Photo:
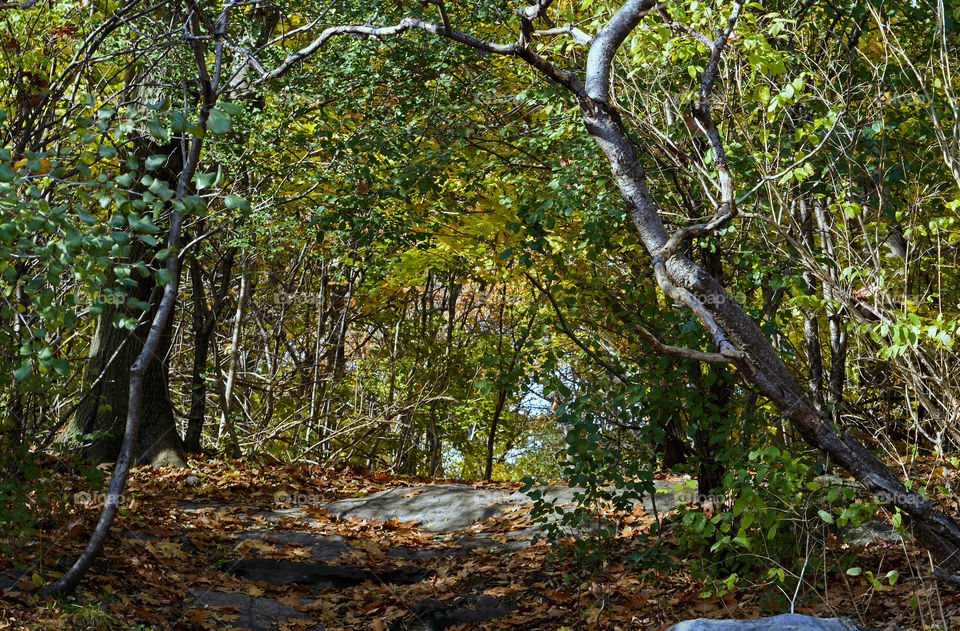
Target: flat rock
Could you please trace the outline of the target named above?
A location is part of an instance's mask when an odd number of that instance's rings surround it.
[[[323,507],[332,515],[347,518],[373,519],[383,521],[398,519],[402,522],[417,521],[420,529],[431,532],[462,530],[481,520],[494,516],[505,502],[508,495],[504,491],[479,489],[463,484],[446,484],[412,487],[401,487],[389,489],[365,497],[345,499],[327,504]]]
[[[464,548],[457,547],[429,548],[421,548],[404,546],[386,551],[386,557],[408,560],[425,560],[437,558],[462,556],[468,554],[471,550]]]
[[[439,631],[459,625],[486,621],[507,615],[516,609],[516,605],[511,601],[483,594],[463,596],[449,601],[426,599],[414,604],[412,608],[413,614],[409,618],[395,622],[390,631],[418,631],[422,630]]]
[[[357,518],[384,521],[398,519],[402,522],[417,521],[419,529],[430,532],[444,532],[468,529],[472,525],[485,519],[504,514],[517,506],[528,505],[534,502],[527,494],[490,489],[479,489],[463,484],[445,484],[393,488],[366,496],[341,500],[324,505],[325,510],[332,515],[344,518]],[[645,511],[652,513],[655,501],[657,510],[663,512],[674,509],[680,502],[696,500],[695,493],[681,488],[686,482],[657,480],[654,484],[657,489],[655,500],[647,495],[641,500]],[[547,503],[562,506],[575,504],[575,495],[582,489],[566,486],[543,486],[535,488]],[[539,530],[534,527],[529,533],[530,538]],[[602,524],[598,521],[593,528]]]
[[[436,574],[433,570],[411,567],[402,567],[375,571],[364,567],[352,565],[332,565],[313,563],[306,563],[265,558],[251,558],[238,560],[228,564],[222,569],[239,577],[257,581],[263,581],[274,585],[299,584],[306,585],[317,589],[334,588],[339,589],[355,586],[368,581],[376,583],[410,585]]]
[[[319,535],[307,532],[293,531],[255,530],[238,533],[236,541],[255,540],[286,545],[297,545],[311,548],[312,560],[332,560],[355,550],[345,543],[342,537],[335,535]]]
[[[530,540],[535,533],[536,527],[510,533],[511,539],[503,542],[495,540],[491,533],[479,533],[475,535],[466,535],[457,540],[455,549],[469,551],[480,549],[490,549],[510,552],[520,550],[530,546]]]
[[[861,547],[871,543],[902,543],[903,539],[892,526],[877,520],[871,520],[855,528],[847,527],[841,530],[843,540],[851,546]]]
[[[207,511],[227,511],[242,508],[242,505],[219,502],[204,502],[182,501],[178,501],[177,508],[183,512],[192,514]]]
[[[27,579],[29,578],[29,573],[24,571],[12,570],[9,570],[0,572],[0,590],[11,589],[16,589],[20,580]]]
[[[845,618],[819,618],[797,614],[783,614],[778,616],[749,620],[718,620],[700,619],[685,621],[669,627],[666,631],[863,631],[863,628],[856,625],[850,620]]]
[[[252,631],[279,631],[282,624],[293,619],[310,620],[308,615],[290,606],[282,604],[269,598],[255,597],[240,593],[230,593],[215,591],[197,590],[194,594],[193,608],[225,608],[223,613],[228,616],[237,615],[236,620],[217,620],[218,626],[233,628],[243,628]],[[307,631],[323,631],[322,625],[316,624],[307,628]]]

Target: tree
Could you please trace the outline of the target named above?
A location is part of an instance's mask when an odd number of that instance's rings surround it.
[[[504,74],[503,80],[520,81],[532,74],[551,83],[539,88],[553,106],[575,106],[583,128],[605,161],[609,174],[585,170],[580,177],[607,181],[617,190],[645,253],[641,255],[626,234],[609,241],[631,258],[643,261],[651,299],[645,304],[644,317],[654,314],[654,307],[680,305],[692,313],[715,348],[711,351],[664,342],[665,328],[652,330],[626,308],[624,318],[633,337],[685,368],[691,384],[712,391],[718,408],[731,398],[724,375],[732,373],[742,384],[744,407],[755,406],[758,394],[790,421],[801,437],[851,473],[882,501],[912,518],[920,539],[948,569],[960,565],[954,554],[960,541],[960,527],[916,492],[909,492],[898,476],[839,426],[830,404],[842,404],[845,353],[842,312],[832,311],[830,397],[828,402],[819,390],[823,367],[817,360],[821,336],[810,315],[805,330],[808,393],[751,316],[724,286],[729,251],[710,248],[741,219],[741,207],[758,190],[807,166],[810,157],[801,157],[778,175],[757,174],[748,192],[737,197],[735,176],[744,174],[746,158],[731,151],[733,130],[716,120],[714,94],[729,47],[742,36],[734,30],[749,15],[752,29],[763,28],[742,1],[734,0],[723,16],[707,10],[690,17],[680,7],[659,5],[651,0],[627,0],[612,13],[582,22],[575,6],[549,0],[529,1],[505,24],[499,8],[486,3],[463,3],[452,9],[442,0],[431,0],[418,9],[406,9],[403,3],[383,3],[370,19],[367,3],[342,3],[335,16],[344,22],[313,35],[311,29],[327,15],[325,8],[310,26],[289,26],[264,49],[249,50],[227,35],[228,18],[235,5],[227,5],[217,19],[209,19],[193,4],[186,30],[198,77],[180,117],[198,125],[178,124],[185,161],[172,200],[164,290],[142,352],[132,366],[125,438],[106,510],[85,556],[51,591],[71,590],[98,550],[112,518],[133,450],[141,416],[144,375],[160,345],[177,296],[179,256],[175,248],[206,130],[225,130],[224,115],[213,110],[223,61],[229,57],[239,69],[227,86],[232,97],[268,91],[289,74],[311,63],[326,69],[318,54],[335,37],[353,35],[361,39],[351,48],[331,52],[345,68],[356,70],[365,54],[410,63],[398,47],[383,44],[409,31],[420,32],[473,50],[475,55],[524,62]],[[690,132],[703,183],[686,221],[665,209],[666,194],[650,186],[644,160],[662,162],[665,154],[689,160],[672,142],[657,143],[636,139],[646,112],[638,107],[631,119],[628,107],[613,97],[629,78],[620,78],[613,62],[627,40],[660,42],[675,36],[685,43],[686,69],[698,83],[681,124]],[[344,304],[318,310],[318,328],[334,313],[346,332],[354,280],[376,274],[354,276],[356,266],[387,232],[376,228],[390,223],[391,238],[425,222],[398,220],[385,209],[363,200],[370,191],[371,165],[351,163],[342,180],[354,189],[349,195],[341,187],[327,192],[342,239],[348,288],[337,296]],[[427,266],[425,287],[410,301],[404,294],[402,313],[375,318],[372,336],[394,336],[394,351],[390,357],[390,417],[403,419],[393,459],[402,468],[422,400],[413,396],[413,377],[450,364],[433,360],[418,347],[412,357],[395,351],[409,301],[424,349],[432,310],[432,267]],[[347,132],[329,140],[347,140],[353,155],[386,163],[395,173],[399,199],[414,191],[422,200],[437,192],[422,180],[411,186],[410,165],[402,165],[403,143],[374,145]],[[330,326],[327,349],[328,402],[346,367],[347,338]],[[393,407],[394,379],[401,356],[407,362],[409,405]],[[719,477],[710,454],[710,430],[698,427],[697,450],[710,480]],[[305,353],[289,344],[280,322],[274,331],[275,342],[301,370]],[[382,91],[357,101],[357,109],[389,103],[396,96]],[[459,287],[452,275],[444,302],[449,305],[451,332]],[[793,82],[776,99],[777,107],[794,102],[798,89]],[[807,226],[817,211],[811,201],[803,212],[798,197],[796,214]],[[781,299],[771,286],[762,311],[775,310]],[[314,373],[319,372],[320,336],[317,332],[314,348]],[[325,426],[319,438],[322,449],[332,445],[333,438]],[[504,384],[497,384],[500,413],[509,393]],[[430,417],[432,447],[440,444],[434,416]],[[213,46],[214,73],[206,69],[207,46]],[[594,347],[577,344],[585,353],[602,363]],[[477,36],[453,27],[466,22]],[[447,208],[464,218],[473,216],[467,210]],[[435,415],[439,395],[430,401],[430,415]],[[513,361],[501,363],[502,372],[512,372]],[[411,103],[408,112],[424,106],[423,100]],[[588,22],[597,27],[594,35],[584,32]],[[547,240],[531,230],[532,243]],[[514,40],[498,43],[513,28]],[[701,31],[714,28],[718,35],[709,38]],[[121,9],[126,13],[139,4],[136,0]],[[380,243],[380,252],[400,241]],[[416,250],[430,249],[428,244],[416,242]],[[789,339],[791,331],[780,331],[777,336]],[[512,243],[500,256],[511,257]],[[536,268],[530,255],[522,263]],[[496,439],[494,423],[487,438]],[[766,45],[756,37],[750,45]]]
[[[789,419],[805,441],[826,453],[874,494],[912,519],[919,540],[948,569],[960,568],[960,559],[954,554],[960,545],[960,527],[916,492],[908,491],[898,476],[859,442],[837,428],[831,419],[819,413],[801,385],[754,322],[709,271],[689,258],[682,250],[691,239],[710,236],[729,225],[738,213],[735,185],[727,163],[727,152],[711,110],[720,62],[745,4],[735,1],[716,38],[710,38],[665,16],[668,25],[695,39],[710,53],[700,77],[700,86],[692,113],[692,123],[701,129],[713,154],[718,185],[714,214],[705,221],[668,231],[650,189],[645,169],[610,91],[614,59],[622,43],[658,5],[651,0],[629,0],[621,5],[591,39],[572,27],[538,30],[535,25],[552,23],[547,16],[552,0],[540,0],[519,11],[519,38],[511,43],[497,43],[457,30],[452,25],[443,0],[432,3],[443,18],[437,23],[408,15],[391,26],[348,24],[326,28],[314,41],[291,54],[272,71],[265,71],[257,82],[264,82],[279,77],[339,35],[386,38],[413,30],[426,32],[487,53],[518,58],[569,93],[578,104],[583,124],[605,157],[641,241],[649,255],[653,278],[667,297],[694,312],[717,349],[710,352],[655,343],[657,352],[713,364],[733,364],[744,378]],[[558,67],[536,51],[536,36],[565,33],[589,43],[583,82],[573,71]]]

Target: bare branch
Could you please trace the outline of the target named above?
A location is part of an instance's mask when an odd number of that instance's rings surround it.
[[[788,174],[798,167],[805,163],[817,154],[825,145],[837,127],[841,119],[839,114],[828,131],[815,148],[776,174],[765,176],[751,189],[739,197],[736,201],[736,205],[740,205],[765,184],[772,180],[776,180]]]
[[[559,327],[563,333],[597,363],[623,384],[630,385],[629,381],[624,373],[606,361],[579,339],[576,335],[570,328],[559,306],[549,290],[541,285],[531,274],[524,274],[528,279],[549,301],[557,317]]]
[[[523,9],[519,12],[522,17],[532,22],[538,18],[546,16],[543,15],[552,3],[554,0],[535,0],[531,5]]]
[[[665,344],[653,333],[638,323],[632,323],[631,327],[636,334],[650,345],[657,354],[672,356],[681,359],[685,359],[707,363],[720,364],[728,365],[726,364],[736,363],[728,356],[721,353],[706,352],[693,349]]]
[[[685,35],[704,45],[711,53],[714,49],[714,42],[705,35],[688,25],[677,22],[670,15],[665,6],[659,6],[658,11],[665,25],[677,34]]]
[[[426,4],[433,4],[438,7],[442,23],[447,34],[453,31],[451,25],[445,6],[444,0],[421,0]]]
[[[411,29],[419,30],[464,44],[478,50],[501,55],[518,57],[552,80],[566,87],[576,94],[583,93],[578,79],[569,72],[560,69],[518,42],[510,44],[501,44],[488,41],[452,28],[448,30],[443,26],[408,16],[395,25],[385,26],[376,26],[355,24],[333,26],[326,29],[310,44],[290,55],[273,70],[263,75],[250,85],[253,87],[283,76],[303,60],[316,52],[331,38],[341,35],[383,37],[398,36]]]
[[[720,355],[727,358],[728,363],[733,363],[748,369],[752,374],[753,370],[749,365],[747,357],[731,342],[727,334],[717,322],[712,313],[706,309],[702,301],[695,296],[688,289],[674,285],[670,280],[666,269],[665,260],[659,256],[654,256],[652,262],[653,270],[659,285],[666,295],[693,311],[707,331],[712,337]]]
[[[629,34],[656,5],[655,0],[627,0],[595,37],[588,53],[586,73],[586,94],[592,100],[600,103],[609,104],[610,77],[612,62],[617,50]]]
[[[709,60],[702,76],[698,102],[694,105],[694,115],[708,139],[714,154],[714,160],[720,181],[720,204],[713,217],[706,222],[682,228],[673,234],[665,245],[656,254],[668,261],[689,238],[708,235],[726,226],[737,214],[733,180],[728,168],[724,145],[711,110],[712,94],[721,57],[735,26],[743,5],[742,0],[738,0],[734,5],[725,27],[718,35],[716,40],[711,42],[702,34],[692,29],[676,25],[699,42],[705,42],[711,52]],[[662,10],[665,21],[670,19],[667,13]]]
[[[570,24],[564,24],[563,26],[545,30],[534,31],[532,36],[541,37],[554,36],[564,34],[569,35],[577,45],[589,46],[593,40],[593,38],[580,29]]]

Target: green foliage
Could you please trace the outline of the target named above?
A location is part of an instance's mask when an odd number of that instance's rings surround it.
[[[810,457],[797,457],[774,446],[767,446],[750,452],[741,464],[726,473],[723,484],[726,494],[709,503],[715,514],[705,513],[694,506],[682,511],[681,523],[684,529],[680,538],[681,548],[710,562],[704,564],[704,570],[715,576],[725,576],[731,573],[750,574],[771,561],[792,569],[794,562],[805,557],[804,541],[800,534],[804,526],[802,506],[808,499],[805,486],[813,479]]]
[[[600,515],[602,510],[611,508],[628,514],[642,498],[655,492],[652,472],[644,469],[636,462],[624,462],[620,452],[602,445],[599,424],[588,415],[582,415],[565,409],[560,411],[558,420],[569,427],[566,437],[567,455],[563,475],[570,487],[577,489],[573,494],[574,505],[563,505],[554,498],[545,497],[543,488],[536,487],[533,478],[527,477],[521,490],[533,500],[531,516],[539,524],[543,535],[557,546],[559,556],[570,556],[576,565],[596,571],[608,560],[607,540],[616,534],[616,524]]]

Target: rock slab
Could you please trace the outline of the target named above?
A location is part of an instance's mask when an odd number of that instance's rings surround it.
[[[196,591],[193,607],[208,608],[221,608],[237,616],[237,620],[228,622],[218,621],[218,626],[248,629],[252,631],[279,631],[282,623],[292,619],[306,619],[307,615],[290,606],[282,604],[269,598],[255,597],[240,593],[230,593],[215,591]],[[324,631],[319,623],[307,628],[307,631]]]
[[[450,627],[489,620],[505,616],[516,609],[516,605],[511,601],[483,594],[463,596],[448,602],[430,598],[420,601],[413,606],[413,615],[411,619],[399,621],[392,626],[391,631],[415,631],[419,630],[442,631]]]
[[[417,521],[419,529],[429,532],[448,532],[468,529],[471,525],[515,507],[532,503],[531,497],[523,493],[502,491],[494,489],[479,489],[463,484],[444,484],[393,488],[366,496],[335,501],[322,506],[329,514],[344,518],[357,518],[384,521],[396,519],[402,522]],[[696,499],[691,493],[682,489],[683,482],[658,480],[654,483],[657,489],[655,500],[656,509],[661,512],[672,510],[681,502]],[[561,505],[571,505],[575,503],[574,497],[581,489],[565,486],[536,487],[546,502]],[[641,502],[646,512],[653,514],[654,500],[645,495]]]
[[[718,620],[700,619],[685,621],[669,627],[666,631],[866,631],[848,619],[844,618],[834,618],[826,619],[797,614],[783,614],[772,617],[748,620]]]
[[[340,589],[359,585],[367,581],[383,584],[415,584],[435,574],[432,570],[413,567],[403,567],[377,571],[354,565],[332,565],[312,563],[306,563],[266,558],[249,558],[231,562],[223,569],[239,577],[257,581],[263,581],[273,585],[302,584],[317,589],[335,588]]]

